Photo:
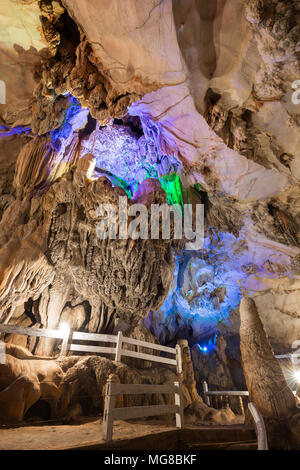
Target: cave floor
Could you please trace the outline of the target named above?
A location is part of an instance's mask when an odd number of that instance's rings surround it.
[[[102,440],[102,418],[97,417],[74,424],[56,424],[28,425],[10,428],[0,428],[0,450],[108,450],[198,450],[208,449],[223,450],[256,450],[256,437],[254,431],[242,425],[212,426],[204,425],[187,425],[184,430],[175,429],[174,425],[162,420],[140,421],[115,421],[114,426],[113,441],[108,444]]]

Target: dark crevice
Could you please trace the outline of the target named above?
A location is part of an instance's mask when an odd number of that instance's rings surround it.
[[[42,399],[40,399],[29,408],[24,417],[24,421],[36,421],[41,419],[45,421],[47,421],[51,419],[51,408],[50,404],[46,401]]]
[[[32,322],[30,326],[32,326],[36,324],[37,322],[37,320],[33,312],[33,310],[34,302],[32,298],[29,298],[27,302],[24,303],[24,313],[31,321]]]

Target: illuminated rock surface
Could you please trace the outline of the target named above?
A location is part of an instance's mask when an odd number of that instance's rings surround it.
[[[240,308],[241,320],[240,336],[241,342],[241,350],[243,365],[250,401],[255,403],[262,415],[265,421],[268,435],[268,444],[271,449],[292,449],[299,448],[300,440],[299,428],[300,426],[300,409],[296,405],[296,400],[291,390],[286,381],[278,361],[275,357],[261,321],[254,301],[246,297],[243,297]]]

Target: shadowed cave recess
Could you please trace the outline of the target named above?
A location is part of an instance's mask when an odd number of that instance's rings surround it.
[[[243,323],[240,307],[242,298],[254,299],[256,311],[275,354],[291,354],[300,338],[300,275],[299,106],[292,104],[292,83],[300,77],[299,54],[299,6],[296,1],[250,0],[246,5],[240,0],[142,2],[113,0],[110,10],[96,1],[46,0],[27,2],[4,0],[0,13],[18,11],[20,20],[15,20],[16,37],[1,38],[0,46],[0,77],[6,84],[6,101],[0,107],[0,322],[27,327],[56,329],[65,322],[74,330],[94,333],[117,334],[172,347],[180,340],[187,340],[192,361],[197,391],[201,396],[204,379],[212,390],[246,390],[251,380],[244,363],[248,348],[241,349]],[[97,210],[101,203],[118,207],[119,196],[126,197],[129,208],[134,203],[179,205],[183,209],[185,204],[204,204],[204,243],[201,249],[187,250],[184,242],[173,238],[154,240],[100,240],[95,232],[100,219]],[[6,334],[5,343],[26,348],[34,355],[54,357],[59,354],[60,340]],[[54,413],[42,400],[27,415]],[[289,388],[296,390],[297,384],[289,366],[283,370]],[[132,359],[125,359],[127,366],[139,364]],[[87,413],[98,409],[95,403]]]

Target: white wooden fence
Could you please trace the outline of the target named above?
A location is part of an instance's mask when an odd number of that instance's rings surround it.
[[[258,446],[258,450],[268,450],[268,446],[267,435],[264,421],[263,417],[253,402],[248,403],[248,408],[253,418],[255,423],[257,436]]]
[[[114,355],[114,360],[119,361],[124,356],[175,366],[178,374],[182,372],[182,359],[180,347],[172,348],[148,342],[138,340],[123,336],[122,331],[115,335],[80,332],[74,331],[68,328],[55,330],[47,329],[21,327],[16,325],[0,324],[0,333],[5,333],[30,336],[52,338],[62,340],[61,351],[60,355],[64,356],[68,355],[69,351],[73,351],[88,353],[101,353]],[[127,350],[122,347],[126,344],[130,344],[142,348],[146,348],[165,353],[171,355],[171,358],[148,354],[137,351]],[[99,346],[84,344],[77,344],[72,342],[77,341],[104,343],[113,343],[114,346]]]
[[[204,394],[205,402],[208,406],[211,406],[210,397],[219,397],[223,403],[224,398],[228,397],[238,397],[241,411],[244,415],[244,410],[243,397],[249,397],[249,391],[209,391],[207,382],[205,380],[203,383],[203,390]],[[258,444],[258,450],[268,450],[267,436],[264,421],[262,416],[253,402],[248,403],[248,407],[254,420],[256,428]],[[228,400],[225,399],[225,404],[229,404]]]
[[[106,387],[105,404],[103,422],[103,439],[106,441],[111,441],[113,433],[113,422],[118,419],[123,420],[153,416],[163,415],[164,414],[175,413],[176,417],[176,427],[181,428],[184,426],[184,416],[183,403],[181,391],[181,386],[179,382],[174,382],[174,384],[155,385],[139,384],[120,384],[113,381],[113,379],[108,379]],[[140,394],[149,394],[161,393],[170,394],[174,393],[175,399],[175,404],[164,405],[138,406],[122,408],[115,408],[115,399],[117,395]]]
[[[230,397],[238,397],[239,401],[239,405],[241,413],[244,414],[245,410],[244,404],[243,401],[243,397],[249,397],[249,392],[247,391],[227,391],[229,390],[213,391],[208,389],[208,385],[206,381],[204,381],[203,384],[203,389],[204,399],[205,403],[209,406],[211,406],[211,401],[210,397],[215,397],[220,400],[220,402],[221,406],[225,404],[226,405],[230,405]],[[293,391],[293,394],[296,395],[296,391]]]
[[[288,353],[290,354],[276,355],[275,354],[275,358],[280,359],[288,359],[292,360],[293,358],[298,359],[296,358],[300,359],[300,354],[294,353]]]
[[[221,407],[224,403],[225,405],[230,404],[229,401],[230,397],[238,397],[240,410],[243,415],[244,413],[244,408],[243,397],[248,397],[250,392],[246,391],[211,391],[208,389],[208,385],[206,381],[204,381],[203,384],[204,402],[209,406],[211,406],[211,401],[210,397],[215,397],[220,400],[221,405]]]

